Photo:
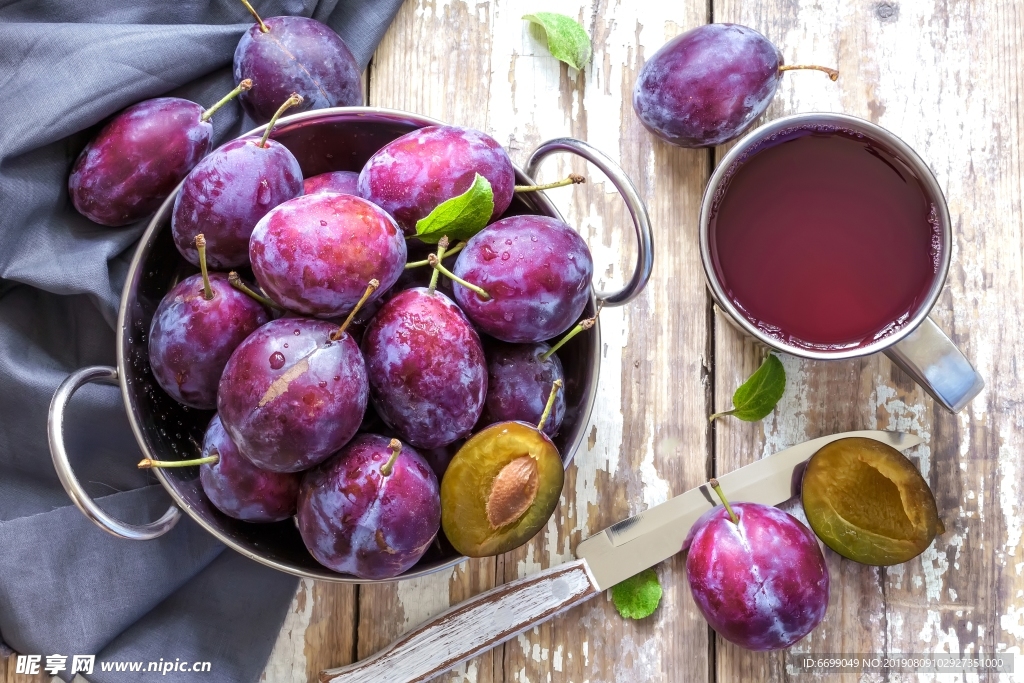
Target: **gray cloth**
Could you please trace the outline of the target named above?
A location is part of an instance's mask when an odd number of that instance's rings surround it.
[[[226,550],[187,518],[159,541],[133,542],[113,538],[92,525],[70,504],[53,470],[46,439],[46,410],[56,386],[72,371],[88,364],[115,364],[115,313],[131,252],[146,223],[113,229],[96,225],[74,212],[66,191],[70,164],[106,117],[131,104],[153,96],[174,95],[209,106],[232,88],[230,65],[237,40],[253,22],[239,0],[186,1],[150,0],[0,0],[0,301],[0,651],[44,655],[97,654],[97,661],[210,661],[211,673],[136,674],[94,673],[90,681],[218,681],[246,683],[259,678],[296,586],[296,580]],[[74,396],[65,435],[76,472],[103,508],[125,521],[139,523],[158,518],[170,501],[153,477],[134,468],[140,456],[116,388],[89,386]],[[253,2],[264,17],[288,14],[314,16],[339,32],[364,68],[402,0],[265,0]],[[234,102],[213,117],[216,145],[252,127]]]

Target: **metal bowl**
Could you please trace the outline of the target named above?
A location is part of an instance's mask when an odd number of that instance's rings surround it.
[[[199,485],[198,468],[156,469],[154,474],[176,503],[159,520],[140,526],[123,523],[107,515],[84,490],[73,473],[63,442],[64,413],[74,391],[89,382],[119,385],[134,434],[145,457],[172,461],[196,456],[213,412],[186,408],[169,397],[156,383],[149,368],[147,340],[152,317],[164,294],[177,282],[198,270],[180,257],[172,241],[169,225],[177,189],[160,207],[137,246],[122,293],[118,321],[117,367],[86,367],[70,375],[55,392],[50,409],[48,428],[51,452],[58,476],[73,502],[94,523],[115,536],[137,540],[153,539],[172,529],[183,511],[223,543],[254,560],[292,575],[328,581],[374,583],[324,568],[307,551],[292,520],[269,524],[244,523],[224,515],[209,502]],[[401,111],[372,108],[334,108],[301,113],[279,120],[271,136],[290,149],[299,161],[305,177],[336,170],[359,171],[368,158],[387,143],[408,132],[441,122]],[[592,292],[586,311],[592,315],[598,305],[619,306],[638,296],[649,279],[653,260],[651,233],[647,212],[633,184],[608,157],[583,142],[566,138],[545,142],[531,156],[524,171],[516,167],[517,184],[532,184],[532,177],[543,159],[558,150],[576,153],[601,169],[621,193],[631,214],[638,241],[637,265],[629,282],[622,290],[608,294]],[[567,466],[584,437],[596,394],[600,357],[600,324],[577,336],[559,352],[565,371],[566,418],[555,441]],[[413,568],[396,578],[417,577],[450,567],[464,559],[446,543],[442,537]],[[556,208],[542,192],[517,195],[505,215],[532,213],[560,218]],[[246,135],[262,134],[262,126]]]

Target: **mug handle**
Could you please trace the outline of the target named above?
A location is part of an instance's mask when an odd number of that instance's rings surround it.
[[[653,242],[650,221],[646,207],[634,185],[618,164],[602,152],[585,142],[572,138],[558,138],[544,142],[530,155],[523,172],[533,179],[541,162],[550,155],[557,152],[568,152],[578,155],[598,167],[611,181],[623,199],[632,219],[638,244],[636,265],[629,281],[620,291],[596,294],[597,301],[611,307],[623,305],[637,297],[649,281],[653,265]]]
[[[57,389],[51,401],[48,416],[48,438],[52,459],[59,479],[70,498],[86,517],[103,530],[117,537],[132,540],[152,540],[172,530],[181,517],[181,510],[173,504],[162,517],[156,521],[140,526],[128,524],[115,519],[102,510],[83,488],[72,470],[66,450],[63,437],[65,412],[70,399],[80,387],[92,382],[118,386],[117,368],[106,366],[93,366],[81,369],[68,376]]]
[[[937,401],[950,412],[957,413],[980,393],[984,386],[984,381],[961,351],[930,318],[926,318],[916,329],[899,342],[883,351],[891,360],[908,374]]]

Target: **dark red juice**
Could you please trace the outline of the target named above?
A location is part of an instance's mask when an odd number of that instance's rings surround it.
[[[849,133],[794,132],[754,153],[730,177],[713,211],[710,226],[710,244],[715,271],[729,299],[766,334],[798,347],[819,350],[839,350],[866,345],[899,329],[919,308],[933,284],[940,262],[941,234],[935,220],[935,209],[919,180],[903,162],[877,144]]]

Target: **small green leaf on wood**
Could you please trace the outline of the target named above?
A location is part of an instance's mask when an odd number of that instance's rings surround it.
[[[536,12],[536,13],[524,15],[523,19],[539,25],[546,33],[549,52],[559,60],[578,70],[582,70],[585,65],[590,61],[592,53],[591,41],[588,35],[581,25],[569,16],[548,12]]]
[[[646,569],[638,574],[617,584],[610,589],[613,602],[616,608],[622,617],[632,619],[643,619],[652,614],[659,605],[663,592],[657,574],[654,569]]]
[[[419,220],[416,225],[417,236],[425,243],[435,244],[446,234],[452,242],[469,239],[485,227],[489,221],[494,209],[493,192],[490,182],[480,174],[476,174],[472,185],[462,194],[447,200],[439,205],[427,216]]]
[[[731,415],[745,421],[760,421],[772,412],[784,393],[786,384],[786,376],[784,368],[777,356],[770,354],[759,368],[735,392],[733,396],[734,409],[712,415],[708,418],[712,421],[720,416]]]

